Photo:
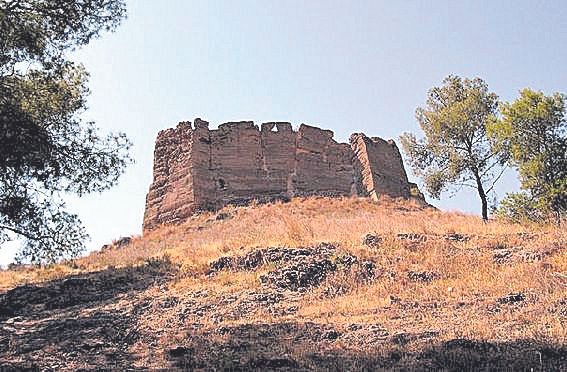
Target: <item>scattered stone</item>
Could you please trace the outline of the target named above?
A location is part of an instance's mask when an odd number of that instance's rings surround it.
[[[328,258],[323,258],[319,259],[310,257],[271,271],[266,274],[260,276],[261,283],[265,285],[272,285],[278,288],[296,291],[304,291],[310,288],[318,285],[326,278],[327,274],[336,270],[336,265]]]
[[[525,240],[532,240],[538,237],[538,235],[533,233],[525,232],[521,232],[517,233],[517,235],[520,239]]]
[[[497,303],[500,304],[514,304],[519,302],[523,302],[526,298],[524,294],[520,292],[516,293],[513,293],[503,297],[497,299]]]
[[[86,350],[92,352],[95,350],[103,348],[105,346],[104,342],[97,340],[88,340],[79,346],[82,350]]]
[[[352,324],[351,324],[346,328],[350,331],[355,331],[359,330],[363,328],[363,326],[359,324],[354,323]]]
[[[420,234],[414,233],[398,233],[395,237],[399,240],[415,242],[423,242],[427,240],[426,236]]]
[[[106,251],[112,248],[112,245],[110,244],[105,244],[101,247],[100,251],[101,253]]]
[[[410,340],[410,338],[408,334],[406,333],[400,333],[396,334],[391,337],[391,341],[395,344],[399,345],[403,345],[407,344]]]
[[[222,270],[243,271],[248,271],[253,270],[264,264],[285,263],[304,257],[319,255],[329,255],[334,251],[335,247],[329,244],[323,243],[316,247],[311,249],[273,247],[262,249],[252,251],[243,256],[237,257],[233,257],[229,256],[221,257],[210,264],[210,274]]]
[[[375,234],[371,234],[369,233],[364,236],[362,240],[362,245],[364,245],[372,248],[376,248],[380,246],[383,241],[383,238],[379,235]]]
[[[297,306],[291,306],[286,309],[286,311],[289,315],[290,314],[296,313],[299,309],[299,307]]]
[[[396,304],[401,302],[401,299],[395,296],[391,295],[389,297],[389,303],[392,304]]]
[[[493,253],[493,262],[500,264],[510,263],[512,258],[512,253],[510,250],[506,249],[495,249]]]
[[[344,295],[344,294],[348,293],[349,289],[347,286],[343,285],[331,285],[333,286],[329,286],[324,289],[323,293],[325,297],[332,298]]]
[[[508,264],[516,262],[525,262],[529,263],[540,262],[544,260],[544,258],[554,253],[556,249],[552,248],[537,250],[523,250],[522,247],[514,247],[510,249],[506,248],[495,249],[493,252],[493,261],[498,264]]]
[[[420,282],[430,282],[432,281],[440,278],[440,274],[439,274],[435,272],[419,272],[412,271],[408,272],[408,278],[413,281]]]
[[[221,212],[223,213],[218,213],[215,218],[215,220],[220,221],[232,218],[232,216],[228,213]]]
[[[360,281],[373,279],[377,276],[375,271],[376,267],[375,263],[371,261],[362,261],[360,265],[361,272],[362,276],[358,278]]]
[[[364,282],[374,279],[376,275],[375,271],[376,267],[374,262],[368,260],[360,262],[357,257],[349,253],[337,254],[337,248],[333,245],[325,242],[310,248],[297,248],[297,249],[277,247],[254,250],[242,256],[230,257],[231,256],[222,257],[210,263],[209,275],[222,270],[241,271],[250,271],[267,264],[276,264],[277,268],[259,277],[262,284],[299,292],[303,292],[312,287],[317,286],[326,278],[327,274],[339,270],[354,273],[357,281]],[[329,295],[338,295],[346,293],[340,291],[336,293],[329,293]]]
[[[210,263],[210,271],[215,272],[223,270],[229,270],[233,268],[234,266],[234,261],[233,257],[232,257],[224,256],[226,257],[221,257],[218,259]]]
[[[466,235],[455,233],[452,233],[444,235],[445,240],[459,242],[466,242],[470,240],[470,237]]]
[[[392,281],[396,280],[397,276],[397,273],[394,271],[388,271],[386,275],[388,279]]]
[[[187,355],[192,353],[192,348],[190,348],[182,346],[175,346],[177,347],[170,348],[167,353],[169,357],[176,358],[183,357]]]
[[[518,256],[519,260],[530,263],[534,262],[538,262],[542,261],[544,257],[548,255],[547,252],[531,251],[523,251],[518,253]]]
[[[323,339],[331,340],[335,340],[339,338],[341,335],[341,333],[333,329],[326,331],[325,332],[322,336]]]
[[[161,302],[160,301],[159,308],[163,309],[167,309],[172,308],[176,306],[181,302],[179,298],[175,297],[166,297]]]
[[[460,309],[466,306],[467,304],[467,303],[463,301],[460,301],[458,302],[454,305],[455,310],[456,309]]]
[[[131,244],[133,238],[129,237],[122,237],[120,238],[115,240],[110,244],[104,244],[101,248],[99,252],[100,253],[102,253],[109,250],[113,248],[122,248],[127,246]]]
[[[278,303],[284,299],[284,295],[280,293],[275,292],[260,292],[258,293],[254,293],[250,296],[254,299],[255,302],[261,303],[265,305],[273,305]]]
[[[132,238],[130,237],[122,237],[113,242],[113,245],[118,248],[121,248],[130,245],[132,241]]]
[[[339,256],[336,258],[335,263],[342,266],[346,268],[350,268],[358,262],[358,258],[356,256],[347,253],[347,254]]]

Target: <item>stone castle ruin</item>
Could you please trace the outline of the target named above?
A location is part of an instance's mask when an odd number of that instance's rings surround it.
[[[228,204],[240,204],[255,200],[262,202],[308,195],[333,196],[365,196],[376,198],[381,195],[410,198],[417,188],[408,181],[400,153],[394,141],[357,133],[351,135],[349,144],[336,142],[333,138],[333,132],[302,124],[295,132],[289,122],[273,122],[263,123],[260,128],[251,121],[222,123],[216,130],[209,129],[209,123],[200,119],[195,119],[193,125],[189,122],[181,122],[177,127],[161,131],[157,137],[154,154],[153,181],[147,195],[143,226],[144,232],[162,225],[182,222],[199,210],[217,209]]]

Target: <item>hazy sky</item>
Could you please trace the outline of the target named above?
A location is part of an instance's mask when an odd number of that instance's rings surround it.
[[[127,2],[129,17],[114,34],[106,34],[72,56],[83,63],[91,74],[89,109],[84,118],[94,119],[103,131],[125,131],[134,143],[133,156],[137,163],[130,167],[117,187],[102,194],[93,194],[81,199],[69,198],[69,209],[79,214],[92,238],[88,249],[95,249],[117,237],[140,233],[146,193],[151,182],[154,140],[159,130],[174,126],[180,121],[200,117],[211,122],[212,128],[225,121],[253,120],[258,124],[264,121],[290,121],[296,126],[302,122],[334,130],[336,140],[346,141],[351,133],[361,131],[369,135],[396,139],[404,131],[419,131],[414,112],[416,107],[423,104],[428,89],[439,84],[446,75],[455,74],[467,77],[482,77],[503,100],[513,100],[521,88],[529,87],[549,93],[557,91],[567,92],[567,2],[563,1],[275,1],[176,1],[135,0]],[[480,209],[476,194],[462,192],[452,198],[432,202],[442,208],[478,213]],[[512,174],[498,186],[498,195],[518,186]],[[0,250],[0,263],[10,262],[13,253],[13,245]]]

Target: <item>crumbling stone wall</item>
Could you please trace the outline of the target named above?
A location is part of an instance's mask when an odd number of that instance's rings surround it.
[[[393,141],[357,134],[351,135],[350,144],[338,143],[333,139],[333,132],[302,124],[296,132],[288,122],[274,122],[262,123],[261,128],[249,121],[224,123],[214,130],[209,130],[209,123],[200,119],[195,119],[194,123],[182,122],[174,129],[168,129],[158,134],[154,154],[154,178],[147,196],[143,226],[146,231],[161,225],[182,222],[198,210],[219,208],[230,203],[244,203],[253,199],[264,201],[310,195],[342,196],[357,195],[376,198],[380,195],[410,198],[410,187],[398,148]]]
[[[351,136],[350,140],[352,148],[362,165],[361,174],[366,191],[371,197],[376,198],[380,195],[387,195],[406,198],[410,196],[410,185],[403,164],[402,158],[397,146],[393,140],[384,140],[378,137],[368,137],[363,134],[356,133]]]
[[[192,144],[194,131],[192,130],[190,122],[180,122],[176,129],[168,129],[160,132],[156,140],[154,155],[153,180],[146,198],[146,205],[144,217],[144,229],[150,229],[162,223],[175,223],[180,222],[197,210],[197,204],[195,200],[193,182],[193,175],[191,171],[193,148]]]

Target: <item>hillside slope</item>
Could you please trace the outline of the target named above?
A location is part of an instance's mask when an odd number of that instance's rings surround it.
[[[22,267],[0,272],[0,369],[86,370],[104,367],[120,369],[253,369],[314,370],[423,369],[504,368],[546,370],[567,370],[567,231],[551,227],[523,226],[491,222],[485,225],[476,217],[424,208],[410,202],[386,200],[310,198],[283,203],[237,208],[228,207],[218,212],[197,215],[182,225],[163,227],[120,247],[116,245],[77,260],[44,268]]]

